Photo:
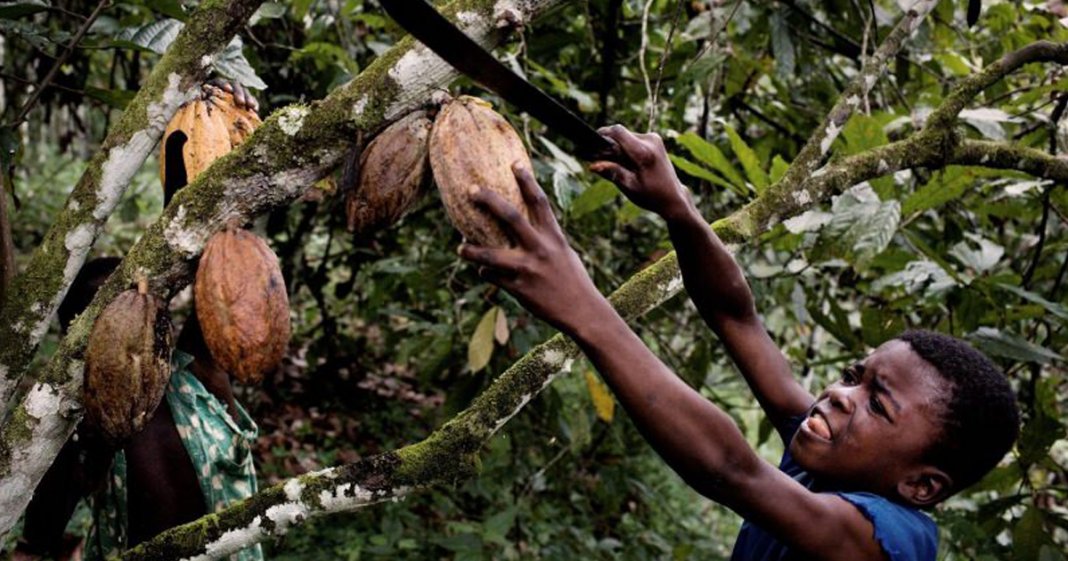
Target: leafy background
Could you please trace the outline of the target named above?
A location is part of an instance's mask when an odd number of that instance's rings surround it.
[[[1017,391],[1025,420],[1019,445],[987,479],[940,507],[941,559],[1064,560],[1068,534],[1068,447],[1064,425],[1068,312],[1068,189],[1016,173],[954,166],[939,170],[917,169],[865,183],[776,228],[738,251],[768,327],[808,388],[818,390],[848,364],[908,326],[932,328],[968,339],[1003,365]],[[259,423],[258,468],[264,483],[415,442],[463,407],[501,371],[552,332],[455,257],[459,239],[432,195],[397,226],[360,240],[344,232],[342,206],[326,183],[325,196],[271,213],[256,223],[280,256],[290,289],[295,335],[285,365],[261,387],[241,389],[241,397]],[[497,55],[592,122],[655,130],[666,136],[674,162],[708,220],[727,215],[775,181],[901,10],[896,1],[579,0],[544,18]],[[549,388],[507,426],[485,451],[479,478],[361,512],[310,522],[266,548],[277,559],[722,559],[728,556],[740,519],[691,491],[652,453],[585,362],[576,362],[572,373]],[[114,0],[105,8],[21,126],[0,128],[18,204],[12,220],[20,263],[39,242],[114,116],[127,103],[196,2]],[[1060,0],[988,1],[943,1],[851,119],[833,149],[836,158],[878,146],[916,130],[954,82],[1005,53],[1040,39],[1068,41],[1068,7]],[[264,114],[294,101],[318,99],[356,74],[403,35],[373,0],[266,2],[216,63],[217,71],[256,89]],[[452,89],[492,99],[524,136],[563,225],[601,289],[607,292],[670,248],[664,223],[627,202],[570,156],[568,143],[465,80]],[[720,347],[685,298],[677,298],[642,320],[637,332],[676,372],[731,414],[760,453],[775,461],[782,448]],[[1061,154],[1068,149],[1068,127],[1060,119],[1068,99],[1068,77],[1060,67],[1032,65],[988,90],[962,116],[966,136],[1009,141]],[[96,3],[85,0],[0,2],[3,123],[11,121]],[[97,255],[122,255],[162,210],[155,160],[139,173],[97,246]],[[187,314],[188,297],[175,299],[176,315]]]

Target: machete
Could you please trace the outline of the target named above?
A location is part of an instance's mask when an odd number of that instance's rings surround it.
[[[379,0],[387,13],[416,39],[459,71],[535,118],[573,142],[579,155],[585,159],[619,159],[618,150],[614,143],[596,132],[591,126],[541,90],[513,72],[455,26],[425,0]]]

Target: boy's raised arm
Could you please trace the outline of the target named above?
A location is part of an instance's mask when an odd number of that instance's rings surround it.
[[[480,265],[479,274],[510,292],[530,311],[573,338],[602,375],[645,438],[679,475],[703,495],[722,503],[767,529],[801,552],[815,558],[852,561],[883,558],[870,521],[841,497],[812,492],[756,455],[730,417],[678,378],[645,346],[593,284],[576,253],[570,247],[546,199],[528,170],[515,170],[531,215],[529,221],[495,192],[484,191],[475,198],[504,224],[518,244],[515,248],[496,249],[467,245],[461,246],[460,255]]]
[[[654,134],[634,134],[619,125],[601,130],[603,134],[615,141],[629,161],[627,165],[611,162],[596,162],[590,168],[614,181],[635,204],[658,214],[666,220],[688,293],[703,318],[719,337],[774,425],[782,432],[787,420],[806,411],[815,400],[794,378],[786,358],[767,333],[756,311],[752,294],[741,270],[725,247],[698,212],[676,175],[660,137]]]

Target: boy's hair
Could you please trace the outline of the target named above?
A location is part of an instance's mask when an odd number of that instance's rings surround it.
[[[75,317],[85,311],[100,288],[121,262],[121,258],[115,257],[100,257],[87,261],[78,273],[71,285],[66,296],[57,309],[61,330],[65,333]]]
[[[945,400],[941,433],[928,452],[928,461],[943,470],[953,479],[955,492],[974,484],[995,467],[1011,448],[1019,433],[1019,411],[1014,393],[1002,371],[987,357],[965,342],[950,336],[925,330],[908,330],[896,338],[909,343],[914,352],[933,366],[948,383],[948,395]]]

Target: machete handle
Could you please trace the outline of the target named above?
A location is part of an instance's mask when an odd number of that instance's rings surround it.
[[[581,157],[589,162],[606,160],[625,165],[629,164],[629,159],[622,151],[619,145],[612,139],[603,135],[599,135],[604,142],[599,145],[582,152]]]

